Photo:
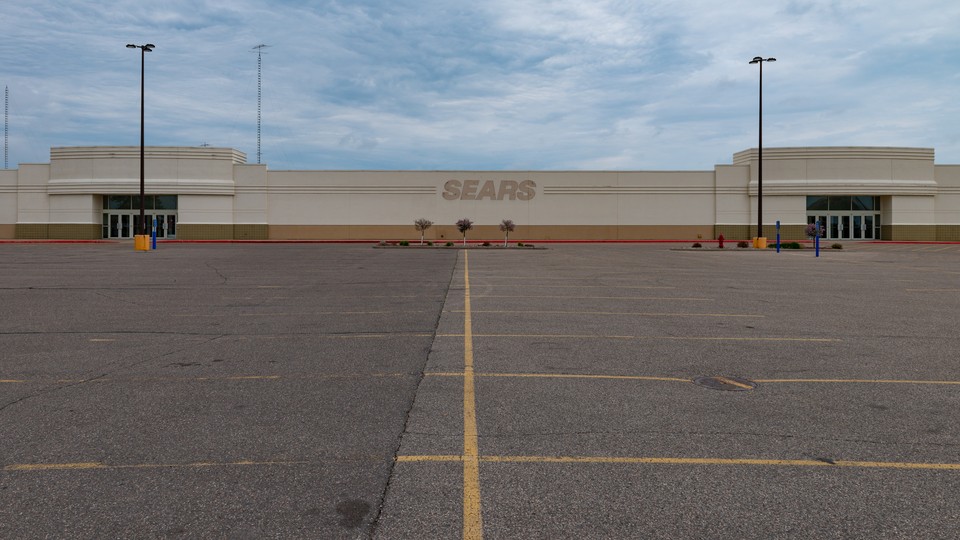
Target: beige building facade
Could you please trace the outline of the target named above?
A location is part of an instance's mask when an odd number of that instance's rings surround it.
[[[161,239],[207,240],[418,240],[413,221],[424,217],[436,223],[425,235],[434,242],[461,237],[453,223],[465,217],[476,223],[470,239],[502,238],[498,223],[509,218],[516,224],[513,240],[670,240],[713,239],[722,233],[729,241],[756,237],[758,176],[757,149],[735,153],[731,162],[702,171],[274,171],[265,165],[247,164],[245,154],[229,148],[191,147],[146,147],[145,201],[147,224]],[[778,220],[782,239],[802,239],[808,223],[819,222],[825,238],[843,240],[960,241],[960,165],[935,165],[933,148],[807,147],[799,148],[766,148],[763,152],[763,235],[774,238]],[[139,147],[61,147],[51,149],[50,163],[20,165],[19,169],[0,171],[0,239],[130,239],[139,228]]]

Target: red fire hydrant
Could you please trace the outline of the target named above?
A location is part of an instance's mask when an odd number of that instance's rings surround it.
[[[724,248],[724,238],[723,234],[721,234],[718,236],[719,248]]]

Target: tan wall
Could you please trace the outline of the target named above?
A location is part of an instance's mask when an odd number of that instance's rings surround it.
[[[960,225],[936,225],[936,241],[960,241]]]
[[[101,225],[102,221],[102,199],[100,195],[50,195],[48,200],[51,223],[79,223]]]
[[[712,171],[269,171],[265,165],[247,165],[243,154],[230,149],[189,147],[147,147],[147,194],[178,194],[179,239],[420,239],[412,224],[416,218],[427,218],[438,224],[426,234],[432,240],[460,239],[452,223],[466,217],[476,223],[471,239],[496,240],[503,237],[497,226],[503,218],[515,221],[514,240],[574,239],[711,239],[721,233],[730,240],[749,238],[756,234],[757,149],[735,153],[732,165],[719,165]],[[811,147],[764,149],[764,236],[775,237],[774,222],[780,220],[782,239],[802,239],[806,220],[805,197],[809,194],[882,195],[883,238],[916,240],[954,238],[960,223],[960,166],[934,166],[931,148]],[[22,165],[19,171],[0,171],[0,236],[76,238],[99,234],[101,194],[131,194],[139,192],[139,147],[76,147],[51,149],[51,164]],[[454,197],[444,191],[451,180],[472,196]],[[535,186],[533,197],[517,197],[519,185]]]
[[[78,239],[93,240],[102,238],[102,225],[86,223],[51,223],[48,227],[48,238],[55,239]]]
[[[232,149],[205,147],[145,147],[145,191],[149,194],[233,194],[234,178],[234,165],[245,161],[245,155]],[[51,158],[48,190],[53,193],[138,194],[140,182],[140,147],[56,147],[51,149]]]
[[[937,241],[937,226],[933,225],[892,225],[882,227],[888,231],[882,231],[883,239],[897,241]]]
[[[188,224],[232,224],[234,212],[233,205],[234,200],[232,196],[222,195],[179,195],[178,200],[178,227]]]
[[[751,202],[748,193],[748,186],[750,178],[750,167],[743,165],[718,165],[715,169],[715,208],[716,223],[722,225],[741,225],[750,223],[752,215],[755,215],[751,209]]]
[[[265,165],[235,165],[234,170],[235,192],[233,204],[233,222],[239,224],[268,224],[268,219],[267,170]]]
[[[17,221],[18,179],[17,181],[18,170],[0,170],[0,238],[12,238],[14,233],[12,226]]]
[[[960,166],[956,165],[936,166],[936,179],[938,187],[938,191],[935,201],[935,224],[947,226],[960,225]]]
[[[41,164],[21,164],[18,175],[17,212],[17,223],[49,223],[49,197],[46,189],[49,176],[49,165]]]
[[[890,216],[889,220],[883,220],[883,223],[895,225],[907,225],[911,226],[918,225],[934,225],[935,211],[935,198],[931,196],[895,196],[890,198],[889,211],[890,209]]]

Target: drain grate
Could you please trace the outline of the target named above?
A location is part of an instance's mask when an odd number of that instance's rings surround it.
[[[710,376],[711,377],[704,376],[693,379],[694,383],[700,386],[714,390],[733,391],[747,391],[755,389],[757,384],[749,380],[736,377]]]

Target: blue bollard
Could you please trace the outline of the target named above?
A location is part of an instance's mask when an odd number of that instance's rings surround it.
[[[157,221],[155,216],[153,219],[153,224],[151,236],[152,237],[151,246],[152,249],[155,250],[157,246]]]
[[[816,257],[819,257],[819,251],[820,227],[820,223],[818,219],[816,222],[815,246],[815,251]]]
[[[778,219],[776,222],[776,253],[780,253],[781,246],[780,229],[780,222]]]

